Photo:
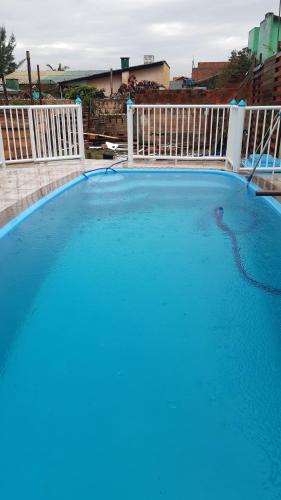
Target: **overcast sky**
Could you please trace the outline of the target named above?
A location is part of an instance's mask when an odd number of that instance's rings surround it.
[[[278,0],[190,0],[105,0],[101,1],[89,0],[3,0],[1,8],[1,21],[9,33],[13,31],[17,40],[17,59],[24,57],[25,51],[30,50],[34,69],[39,62],[41,70],[46,69],[46,63],[56,66],[61,63],[75,69],[107,69],[111,67],[115,69],[120,67],[120,56],[130,56],[130,64],[143,64],[143,54],[155,54],[155,60],[166,60],[171,67],[171,75],[190,74],[193,55],[196,62],[227,59],[231,50],[235,48],[239,49],[247,45],[248,32],[253,26],[258,25],[268,11],[278,12]]]

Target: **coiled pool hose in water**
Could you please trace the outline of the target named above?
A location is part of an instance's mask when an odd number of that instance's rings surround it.
[[[214,209],[214,215],[216,222],[217,226],[230,238],[235,262],[239,272],[245,280],[253,286],[271,294],[281,296],[281,289],[273,287],[264,283],[260,282],[254,278],[248,273],[242,260],[238,244],[236,235],[223,221],[224,211],[223,207],[218,207]]]

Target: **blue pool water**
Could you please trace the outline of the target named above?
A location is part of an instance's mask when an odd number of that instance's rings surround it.
[[[229,237],[215,224],[214,209],[219,206],[224,208],[224,221],[234,232],[245,268],[256,280],[281,288],[281,217],[264,199],[258,198],[233,176],[203,173],[108,173],[83,181],[39,209],[0,240],[0,499],[7,500],[271,500],[281,498],[281,298],[251,285],[237,269]]]

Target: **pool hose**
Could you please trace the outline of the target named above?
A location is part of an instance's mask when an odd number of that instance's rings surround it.
[[[117,171],[113,169],[114,166],[122,163],[128,160],[127,156],[126,158],[123,158],[123,159],[113,163],[110,165],[105,167],[101,167],[89,170],[83,172],[82,175],[87,179],[89,178],[87,174],[97,171],[105,171],[105,175],[109,169],[110,170],[115,173],[117,173]]]
[[[223,207],[218,207],[214,209],[214,215],[216,222],[217,226],[228,236],[231,241],[232,249],[235,261],[237,267],[239,272],[245,280],[253,286],[262,290],[268,293],[279,296],[281,295],[281,289],[273,287],[264,283],[260,282],[251,276],[247,271],[244,264],[241,256],[239,247],[235,233],[224,223],[223,219],[224,211]]]

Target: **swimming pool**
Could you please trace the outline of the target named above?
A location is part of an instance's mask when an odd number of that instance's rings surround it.
[[[0,240],[0,311],[1,315],[0,356],[0,496],[6,500],[71,500],[95,498],[99,500],[227,500],[271,500],[281,496],[281,297],[251,284],[240,271],[235,259],[232,237],[218,225],[219,207],[223,208],[223,221],[235,239],[244,268],[256,281],[277,288],[281,286],[281,216],[265,199],[257,198],[235,175],[203,172],[121,172],[100,174],[78,183],[35,211]]]

